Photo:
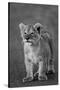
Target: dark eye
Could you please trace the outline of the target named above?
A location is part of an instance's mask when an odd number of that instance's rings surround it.
[[[26,33],[27,32],[23,33],[26,34]]]

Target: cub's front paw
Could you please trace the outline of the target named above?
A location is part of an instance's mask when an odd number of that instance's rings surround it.
[[[42,76],[38,76],[38,80],[47,80],[47,76],[45,75],[40,75]]]
[[[33,77],[25,77],[24,79],[23,77],[23,82],[28,82],[33,80]]]

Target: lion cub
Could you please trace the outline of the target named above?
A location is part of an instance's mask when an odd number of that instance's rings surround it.
[[[44,30],[43,24],[42,26],[40,23],[36,23],[35,25],[31,25],[30,23],[30,25],[26,25],[22,23],[20,23],[19,26],[20,30],[24,45],[24,55],[25,59],[24,62],[25,60],[26,71],[27,75],[26,76],[23,80],[23,82],[30,81],[32,81],[33,80],[35,75],[38,73],[38,80],[45,80],[43,79],[47,80],[48,79],[46,75],[46,72],[53,71],[51,72],[55,72],[54,67],[53,52],[53,47],[52,40],[49,33],[45,31]],[[34,64],[38,65],[38,69],[36,73],[33,74],[33,70]]]

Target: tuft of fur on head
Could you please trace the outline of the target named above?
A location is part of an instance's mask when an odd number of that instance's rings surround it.
[[[20,23],[19,26],[22,38],[24,43],[31,43],[36,44],[40,38],[40,33],[42,28],[43,30],[43,25],[39,24],[41,23],[37,23],[34,25],[28,24],[30,25],[26,25],[22,23]]]

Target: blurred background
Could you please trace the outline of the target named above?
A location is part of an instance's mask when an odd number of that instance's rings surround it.
[[[54,5],[42,5],[32,4],[16,3],[9,3],[9,31],[8,29],[9,35],[9,81],[10,87],[16,87],[21,86],[19,87],[26,86],[33,86],[42,85],[46,85],[57,84],[58,66],[58,6]],[[28,83],[25,83],[25,85],[22,81],[23,78],[26,74],[24,62],[24,54],[22,40],[20,32],[19,25],[22,21],[25,24],[34,24],[38,22],[44,25],[51,34],[54,39],[54,52],[55,66],[56,76],[54,80],[42,81],[36,81]]]

